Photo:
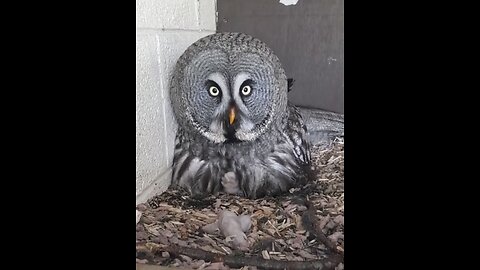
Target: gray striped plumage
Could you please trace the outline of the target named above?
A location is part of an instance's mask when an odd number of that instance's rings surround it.
[[[221,192],[235,193],[252,198],[282,193],[306,180],[310,166],[310,151],[305,139],[306,128],[297,109],[287,101],[287,78],[279,60],[263,42],[246,34],[238,33],[218,33],[203,38],[191,45],[177,61],[170,87],[170,96],[174,113],[179,125],[177,133],[173,165],[172,185],[185,188],[195,195],[201,196]],[[229,122],[229,111],[234,108],[235,113],[234,123]],[[214,96],[209,90],[213,87],[220,90],[220,95]]]

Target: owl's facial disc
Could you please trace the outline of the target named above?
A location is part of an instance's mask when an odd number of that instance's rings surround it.
[[[230,99],[230,94],[228,90],[228,83],[224,75],[218,72],[208,75],[205,85],[205,89],[201,90],[208,93],[208,99],[207,97],[208,104],[211,104],[213,114],[209,115],[210,119],[209,125],[207,131],[202,134],[209,139],[215,142],[225,142],[226,138],[224,134],[225,122],[223,121],[225,112],[228,108],[228,104]],[[208,115],[197,115],[197,117],[205,117]]]
[[[230,142],[246,141],[236,135],[250,133],[255,125],[249,117],[249,111],[244,103],[244,99],[249,97],[252,93],[254,85],[253,80],[245,73],[240,73],[229,81],[223,74],[217,73],[213,73],[208,76],[206,85],[211,99],[217,100],[216,108],[208,128],[207,137],[216,141]]]
[[[252,113],[252,109],[257,109],[251,104],[259,97],[261,89],[258,86],[258,84],[250,74],[246,72],[240,72],[233,77],[232,89],[231,93],[232,99],[229,114],[231,116],[233,111],[234,119],[234,123],[229,125],[231,130],[227,129],[226,138],[233,138],[233,141],[249,141],[254,140],[257,136],[252,132],[262,121],[264,117]],[[229,122],[231,118],[229,116]]]
[[[217,143],[244,141],[254,141],[268,130],[276,116],[277,107],[283,104],[277,101],[278,84],[273,64],[265,60],[263,56],[248,52],[234,55],[230,55],[222,50],[212,49],[200,53],[186,66],[183,74],[188,74],[182,80],[186,93],[184,98],[191,103],[185,107],[186,118],[192,126],[192,131],[196,131],[211,141]]]
[[[268,110],[265,106],[259,99],[263,94],[255,92],[263,90],[249,73],[244,72],[240,72],[232,77],[228,77],[230,80],[218,73],[211,74],[208,78],[213,82],[211,84],[221,88],[220,92],[214,87],[214,93],[210,93],[211,98],[218,98],[217,94],[221,92],[222,98],[218,100],[218,104],[209,126],[208,135],[213,138],[222,138],[222,142],[234,143],[235,142],[255,140],[264,130],[270,117]]]

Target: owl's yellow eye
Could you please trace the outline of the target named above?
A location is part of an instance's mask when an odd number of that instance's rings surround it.
[[[245,85],[241,90],[241,92],[243,96],[247,96],[251,94],[251,87],[249,85]]]
[[[209,89],[209,93],[211,96],[215,96],[214,97],[219,95],[220,93],[219,89],[217,87],[213,86],[212,85]]]

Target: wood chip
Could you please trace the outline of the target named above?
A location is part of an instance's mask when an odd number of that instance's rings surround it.
[[[262,253],[262,257],[265,259],[270,260],[270,256],[268,251],[267,250],[263,250]]]

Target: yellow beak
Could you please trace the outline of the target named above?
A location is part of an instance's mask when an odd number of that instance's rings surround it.
[[[229,122],[231,126],[234,123],[235,119],[235,108],[233,107],[231,107],[229,111]]]

